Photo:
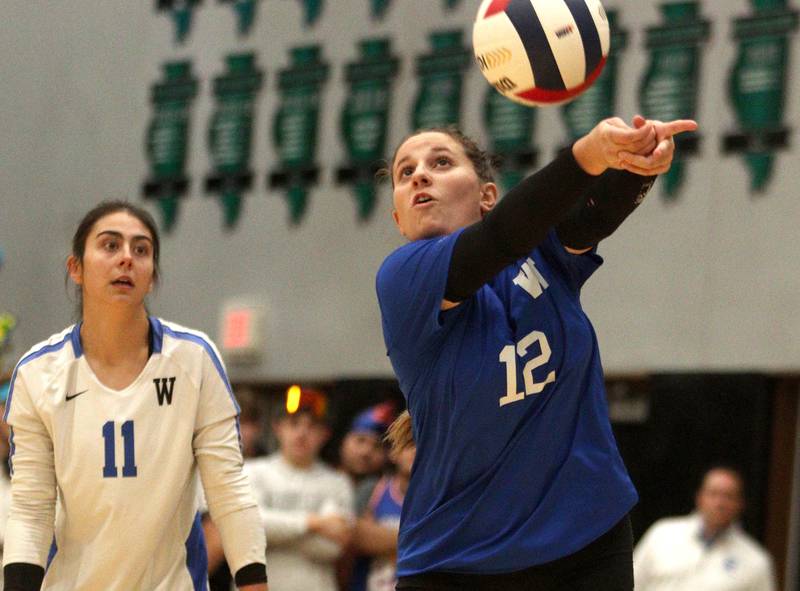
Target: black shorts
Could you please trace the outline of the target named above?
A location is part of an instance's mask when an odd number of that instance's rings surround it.
[[[607,533],[574,554],[520,571],[500,574],[465,574],[437,572],[401,577],[396,587],[397,591],[632,591],[634,587],[632,559],[633,539],[630,520],[627,516]]]

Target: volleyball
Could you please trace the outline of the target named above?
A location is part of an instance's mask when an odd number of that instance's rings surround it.
[[[608,19],[600,0],[482,0],[473,28],[473,47],[478,66],[485,77],[498,91],[511,100],[528,106],[551,105],[570,101],[590,87],[599,76],[605,64],[610,46],[610,37]]]

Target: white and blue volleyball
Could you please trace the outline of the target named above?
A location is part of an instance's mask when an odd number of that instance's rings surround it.
[[[529,106],[558,104],[572,100],[592,85],[600,74],[606,62],[610,46],[609,24],[606,14],[599,0],[482,0],[473,29],[473,46],[477,62],[483,74],[496,89],[511,100]]]

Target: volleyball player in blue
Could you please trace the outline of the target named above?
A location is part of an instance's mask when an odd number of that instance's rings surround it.
[[[398,590],[609,591],[632,590],[632,539],[628,514],[638,498],[617,450],[608,418],[597,338],[579,300],[581,286],[603,261],[594,250],[637,207],[659,174],[669,170],[674,151],[673,134],[696,129],[695,121],[656,122],[636,116],[631,127],[617,117],[603,121],[544,168],[522,181],[499,202],[489,159],[472,140],[451,129],[420,132],[407,138],[396,151],[390,170],[393,185],[394,221],[409,242],[388,256],[377,274],[377,290],[388,354],[408,404],[417,453],[401,521],[398,556]]]

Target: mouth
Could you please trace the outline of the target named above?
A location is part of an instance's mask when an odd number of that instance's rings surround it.
[[[130,288],[134,288],[134,283],[130,278],[126,276],[122,276],[113,281],[112,283],[115,287]]]
[[[412,202],[412,207],[414,207],[428,204],[434,201],[433,197],[426,193],[419,193],[414,196]]]

